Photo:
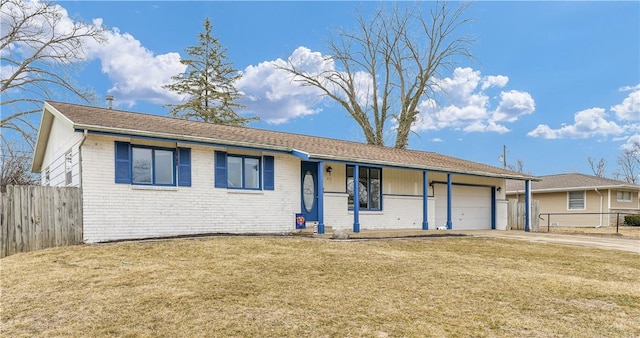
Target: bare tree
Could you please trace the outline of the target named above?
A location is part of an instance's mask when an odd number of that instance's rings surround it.
[[[623,151],[618,157],[617,161],[618,167],[620,171],[614,173],[614,177],[619,180],[623,180],[626,182],[634,184],[638,184],[640,180],[640,142],[635,142],[628,148],[623,150]]]
[[[360,126],[368,144],[385,145],[385,134],[390,126],[386,123],[395,124],[395,148],[407,148],[409,132],[419,113],[419,103],[433,97],[436,78],[443,69],[452,69],[456,56],[471,57],[468,47],[470,40],[465,36],[458,36],[458,30],[469,20],[461,17],[469,4],[464,3],[452,10],[447,4],[437,2],[424,16],[418,5],[414,8],[394,8],[390,11],[381,6],[370,20],[361,13],[357,17],[358,27],[356,32],[339,31],[336,37],[330,39],[328,48],[331,55],[327,62],[336,65],[328,70],[313,73],[290,62],[284,69],[294,75],[294,80],[308,86],[316,87],[325,95],[339,103]]]
[[[40,112],[42,100],[49,99],[56,95],[70,94],[75,98],[85,102],[94,102],[94,95],[92,91],[80,87],[73,80],[71,75],[77,70],[78,62],[84,59],[85,53],[83,46],[90,41],[100,42],[104,40],[101,27],[76,21],[70,21],[59,6],[49,2],[13,0],[0,0],[0,54],[1,60],[0,107],[3,113],[0,122],[5,142],[4,132],[11,130],[16,132],[32,146],[37,127],[30,115]]]
[[[588,161],[591,169],[593,173],[596,177],[604,178],[605,177],[606,167],[607,161],[603,158],[601,158],[597,163],[592,157],[588,157]]]
[[[507,165],[507,169],[520,173],[524,173],[524,161],[521,159],[517,159],[515,163],[513,164],[509,164]]]
[[[31,164],[31,153],[20,149],[24,149],[25,147],[18,146],[14,143],[2,143],[2,144],[0,156],[0,191],[5,193],[7,185],[30,185],[38,183],[38,177],[30,172]]]

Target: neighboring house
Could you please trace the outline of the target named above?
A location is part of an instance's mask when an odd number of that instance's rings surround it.
[[[640,213],[640,204],[639,200],[640,186],[622,181],[575,173],[539,176],[540,181],[532,182],[531,192],[533,199],[540,201],[539,209],[543,218],[547,219],[546,213],[552,213],[549,220],[541,222],[540,227],[553,226],[603,226],[616,224],[616,213]],[[507,180],[507,199],[518,198],[524,193],[524,183],[516,181]],[[623,216],[620,216],[620,222],[623,222]]]
[[[319,233],[324,233],[325,226],[355,232],[368,229],[433,229],[445,225],[451,229],[506,229],[507,206],[504,187],[506,179],[531,181],[535,177],[434,153],[390,148],[318,137],[205,123],[137,113],[55,102],[45,102],[32,167],[33,172],[43,172],[42,185],[82,187],[84,242],[211,233],[288,233],[294,231],[296,214],[303,214],[308,224],[316,225]],[[353,189],[356,176],[358,189]]]

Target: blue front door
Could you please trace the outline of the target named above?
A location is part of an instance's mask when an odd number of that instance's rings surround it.
[[[307,221],[318,221],[318,184],[317,179],[318,163],[312,162],[302,162],[301,167],[301,210],[303,214],[305,214]]]

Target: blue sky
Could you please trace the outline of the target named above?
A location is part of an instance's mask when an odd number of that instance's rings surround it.
[[[616,158],[625,146],[640,138],[640,2],[477,2],[471,4],[464,16],[473,20],[460,31],[475,38],[470,50],[475,57],[471,60],[461,59],[454,71],[443,74],[440,80],[447,92],[435,107],[426,105],[409,141],[409,148],[435,152],[497,166],[503,145],[508,147],[507,161],[523,160],[525,172],[538,175],[572,172],[591,173],[587,158],[606,159],[608,176],[616,171]],[[179,60],[187,46],[195,45],[205,17],[209,17],[214,27],[213,33],[228,50],[228,59],[244,76],[237,86],[250,100],[245,102],[252,112],[263,119],[252,127],[358,141],[365,140],[359,128],[338,105],[319,97],[312,89],[296,87],[272,65],[289,59],[312,64],[327,55],[326,40],[336,29],[355,29],[355,9],[374,10],[381,2],[271,2],[61,1],[57,2],[69,17],[101,24],[108,28],[109,41],[104,45],[87,47],[87,61],[79,79],[80,84],[93,88],[99,95],[114,94],[116,108],[163,115],[168,112],[161,104],[174,102],[179,98],[160,87],[182,70]],[[421,6],[428,9],[432,2],[424,2]]]

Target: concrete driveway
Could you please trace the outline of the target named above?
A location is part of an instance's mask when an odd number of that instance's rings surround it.
[[[640,240],[636,239],[611,237],[604,237],[583,235],[561,234],[537,233],[511,230],[507,231],[492,230],[490,231],[467,231],[460,232],[467,235],[483,237],[505,238],[535,242],[558,244],[586,246],[595,248],[617,250],[626,251],[640,254]]]

